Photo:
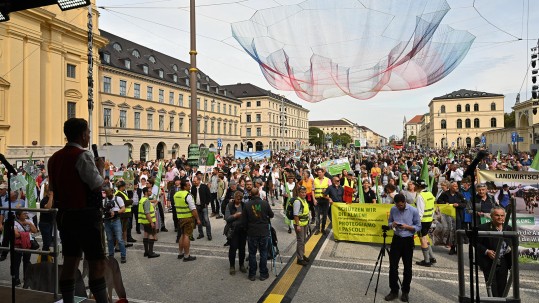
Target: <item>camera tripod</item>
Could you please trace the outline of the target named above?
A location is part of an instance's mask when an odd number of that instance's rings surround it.
[[[378,255],[377,259],[366,290],[365,295],[366,296],[370,287],[374,275],[377,269],[378,269],[377,278],[374,293],[374,298],[373,302],[376,302],[376,298],[378,290],[379,281],[380,275],[383,259],[386,254],[386,251],[389,255],[389,249],[388,249],[386,244],[387,232],[389,229],[389,227],[384,225],[383,227],[382,225],[383,237],[383,244]],[[400,286],[401,286],[401,282],[400,277],[398,277],[398,281]]]

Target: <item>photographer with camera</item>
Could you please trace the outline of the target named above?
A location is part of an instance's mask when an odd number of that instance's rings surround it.
[[[125,243],[122,236],[122,227],[119,215],[125,212],[125,206],[123,200],[114,195],[114,192],[112,188],[107,188],[105,191],[106,196],[103,200],[103,215],[105,231],[108,245],[108,256],[112,258],[115,252],[115,240],[117,240],[119,246],[121,258],[121,263],[126,263],[126,250]]]
[[[421,230],[421,222],[417,209],[406,203],[405,196],[401,194],[397,194],[394,198],[395,205],[391,208],[388,222],[388,226],[394,230],[394,234],[390,248],[389,256],[390,262],[389,282],[391,291],[385,298],[386,301],[391,301],[397,298],[399,293],[398,270],[399,261],[402,257],[404,267],[403,278],[401,289],[402,290],[401,301],[408,302],[408,295],[410,290],[410,286],[412,278],[412,262],[414,247],[414,234]]]

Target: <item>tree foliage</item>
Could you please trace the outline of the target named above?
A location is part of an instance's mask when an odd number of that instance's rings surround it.
[[[310,127],[309,130],[309,141],[310,145],[317,146],[323,146],[324,144],[324,137],[325,139],[324,133],[322,130],[316,127]]]
[[[508,128],[510,127],[514,127],[516,126],[515,119],[515,111],[510,112],[512,113],[504,113],[504,127]]]

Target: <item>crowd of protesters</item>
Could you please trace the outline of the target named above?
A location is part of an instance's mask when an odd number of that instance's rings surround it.
[[[477,149],[449,150],[389,149],[362,149],[305,150],[300,153],[289,151],[274,151],[271,157],[258,160],[236,159],[231,155],[221,155],[215,167],[203,172],[198,166],[190,166],[185,155],[174,159],[155,161],[133,161],[116,165],[105,161],[103,192],[104,220],[109,256],[113,257],[116,250],[120,253],[121,264],[127,262],[127,249],[136,241],[131,233],[143,234],[144,255],[150,258],[160,257],[153,250],[158,232],[168,232],[165,211],[172,212],[172,222],[179,248],[178,258],[186,262],[196,260],[189,252],[190,242],[194,240],[193,230],[198,227],[197,239],[212,240],[211,220],[225,219],[227,226],[227,245],[230,249],[230,274],[235,274],[236,252],[238,252],[240,272],[248,272],[244,264],[246,245],[249,246],[249,278],[254,280],[257,249],[261,257],[259,278],[266,279],[268,274],[265,262],[267,251],[261,245],[268,242],[269,232],[267,225],[273,214],[271,207],[278,203],[285,207],[304,191],[309,208],[310,224],[315,224],[315,234],[326,232],[331,203],[345,201],[343,186],[353,188],[352,202],[359,202],[359,192],[363,193],[365,203],[392,203],[396,194],[402,194],[408,204],[414,204],[419,191],[422,167],[427,164],[428,173],[433,182],[432,192],[437,202],[453,204],[457,211],[457,229],[471,222],[472,215],[487,216],[496,205],[506,206],[510,194],[506,186],[500,190],[489,189],[483,184],[472,184],[463,174],[477,153]],[[484,170],[528,170],[533,158],[527,153],[503,154],[490,154],[479,163],[478,168]],[[17,214],[16,219],[20,226],[32,234],[41,233],[42,250],[50,250],[53,236],[51,214],[34,215],[23,212]],[[7,185],[4,180],[0,185],[0,197],[3,208],[11,203],[14,208],[25,206],[25,194],[20,188],[7,193]],[[41,208],[55,207],[47,188],[47,173],[44,167],[35,182]],[[326,160],[347,158],[351,168],[333,176],[319,165]],[[480,204],[476,215],[470,212],[471,186],[477,186],[477,194]],[[0,216],[0,232],[3,232],[2,246],[7,247],[8,237],[5,231],[7,211],[1,211]],[[127,188],[125,180],[114,176],[123,171],[133,171],[133,187]],[[30,258],[25,254],[17,253],[18,264],[30,262]],[[155,184],[160,164],[164,169],[160,184]],[[294,226],[294,220],[287,220],[290,234]],[[6,260],[7,252],[1,252],[0,261]],[[455,254],[455,246],[451,245],[449,253]],[[363,188],[358,192],[358,183]]]

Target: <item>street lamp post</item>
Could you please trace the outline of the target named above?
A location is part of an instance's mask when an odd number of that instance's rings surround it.
[[[190,57],[190,70],[189,68],[190,76],[191,105],[191,144],[198,144],[197,109],[197,76],[196,57],[197,53],[196,48],[196,39],[195,0],[190,0],[190,42],[191,50],[189,51]]]

